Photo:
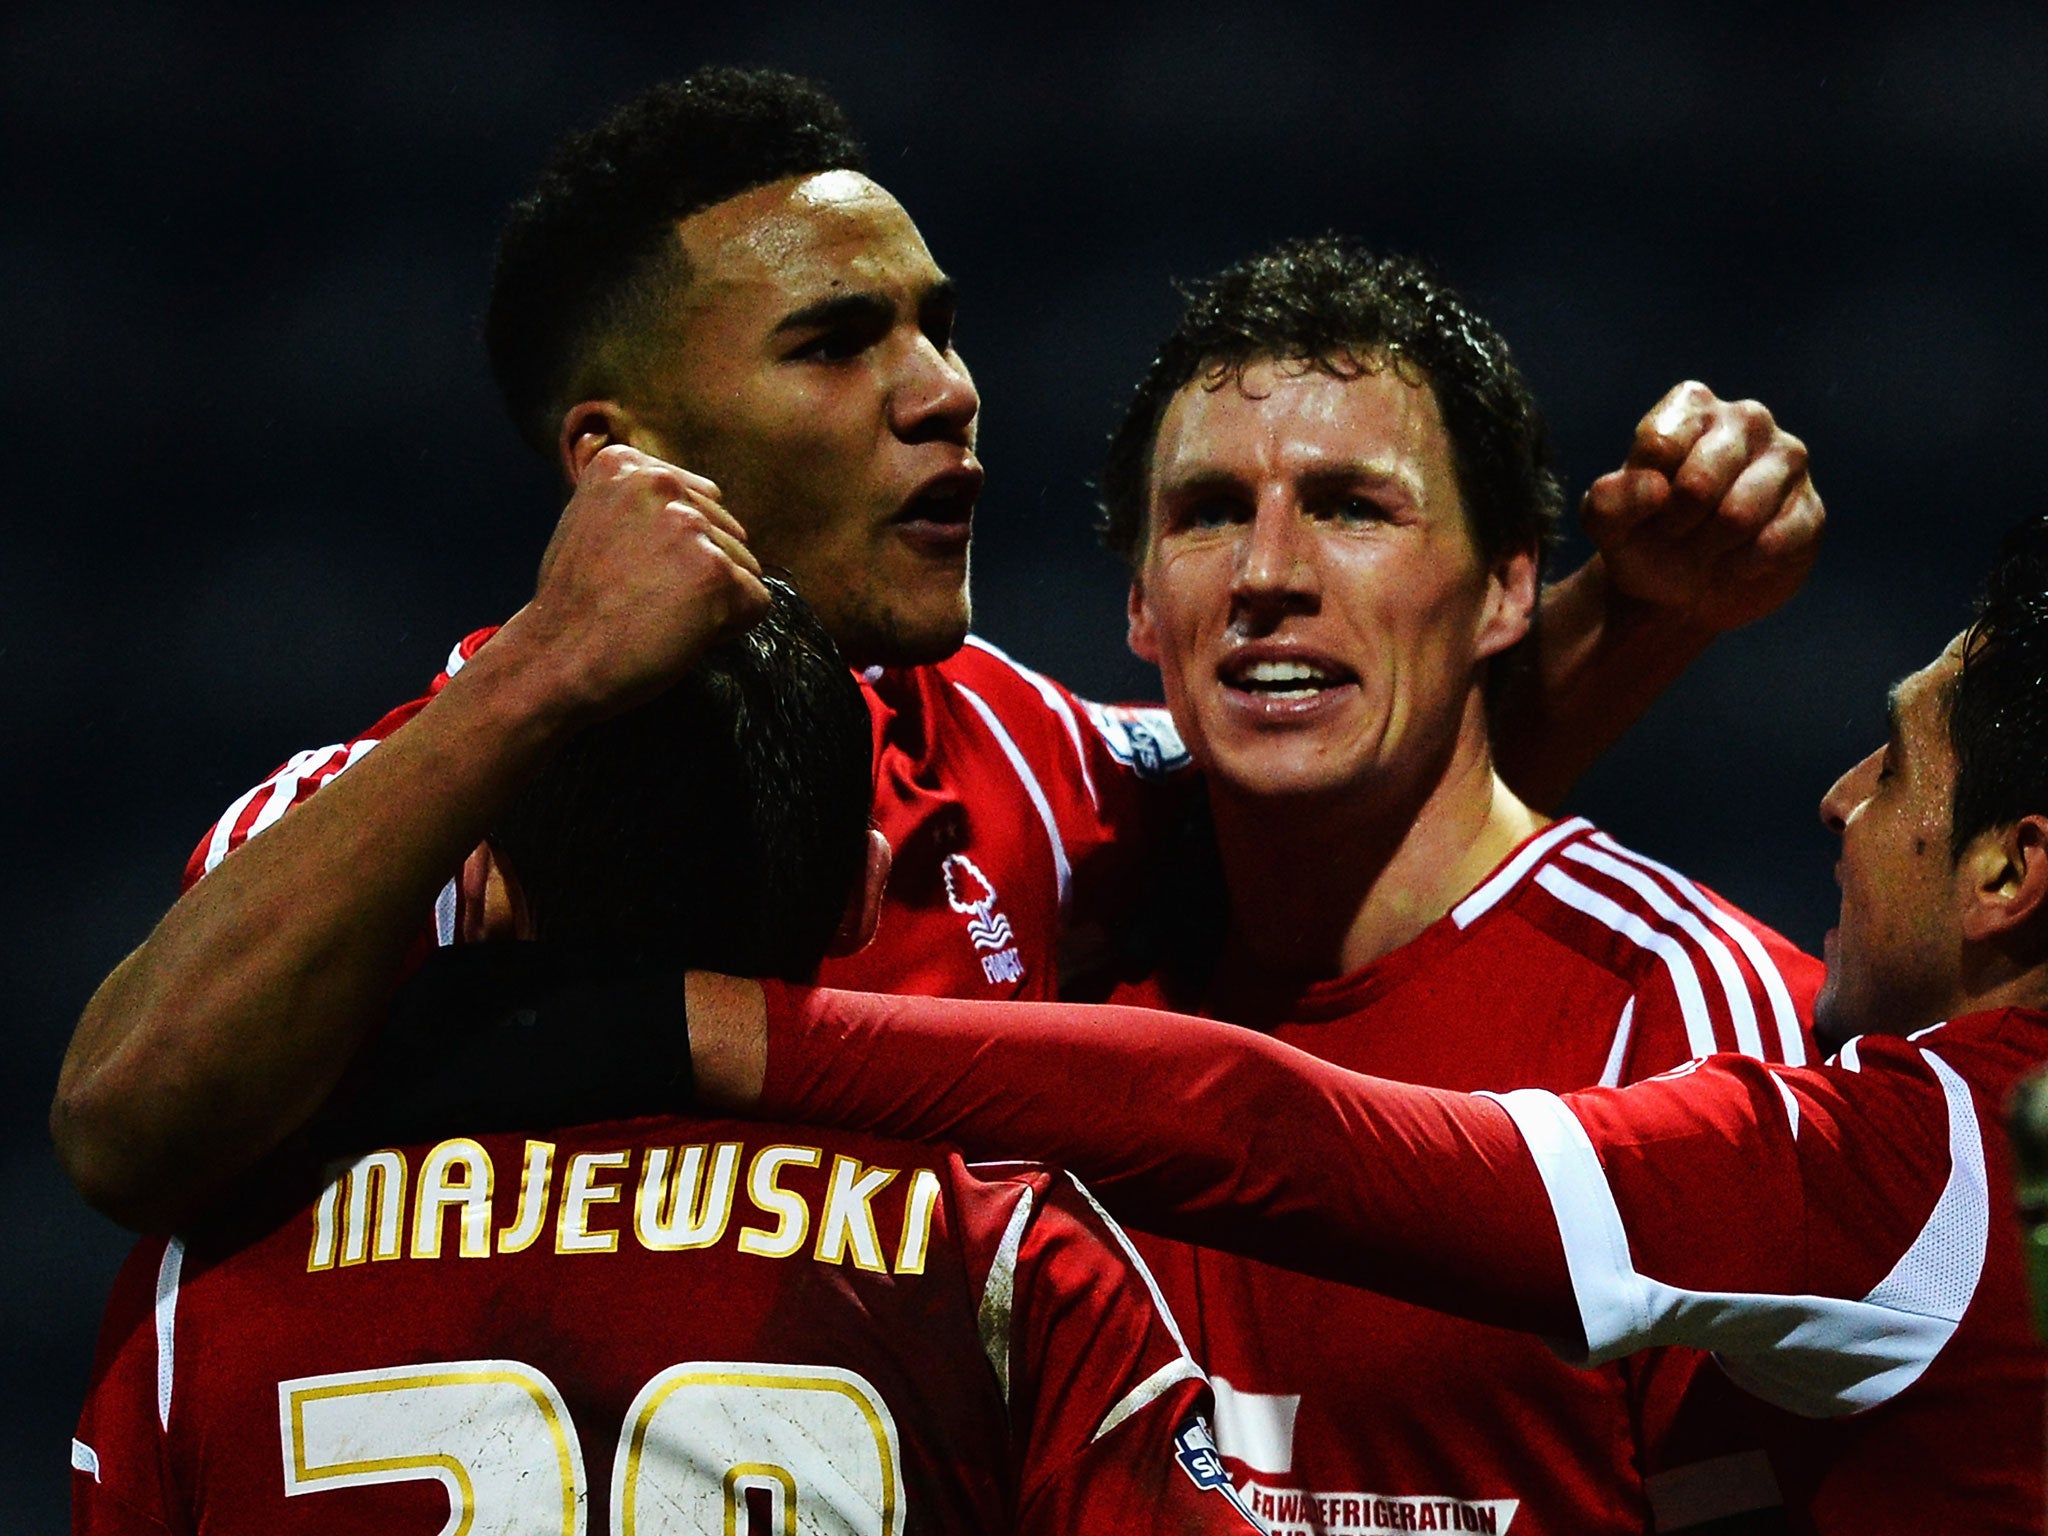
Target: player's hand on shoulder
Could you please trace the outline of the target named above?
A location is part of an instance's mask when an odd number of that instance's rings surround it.
[[[1640,420],[1625,465],[1593,482],[1585,497],[1580,515],[1619,592],[1719,632],[1771,613],[1798,590],[1817,556],[1825,519],[1824,508],[1812,485],[1804,442],[1781,428],[1767,408],[1755,400],[1723,401],[1703,384],[1689,381],[1673,388]]]
[[[689,669],[709,646],[749,627],[767,613],[771,601],[757,560],[745,544],[745,529],[721,504],[718,486],[703,476],[621,443],[597,447],[593,439],[575,455],[580,467],[576,487],[542,559],[534,598],[506,626],[522,643],[542,648],[555,663],[560,686],[593,718],[616,712],[659,691]]]

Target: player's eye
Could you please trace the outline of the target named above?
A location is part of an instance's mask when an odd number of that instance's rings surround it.
[[[890,322],[884,314],[876,313],[851,316],[837,320],[798,342],[787,355],[792,359],[832,362],[856,358],[875,346],[888,332]]]
[[[1174,528],[1192,531],[1215,530],[1250,520],[1250,511],[1243,503],[1225,496],[1211,495],[1189,500],[1176,508],[1171,523]]]
[[[831,361],[845,360],[858,356],[873,343],[860,327],[836,327],[810,338],[799,344],[789,354],[792,359]]]
[[[1338,490],[1324,496],[1311,497],[1308,508],[1310,515],[1320,520],[1343,526],[1360,526],[1397,521],[1396,505],[1379,496],[1363,492]]]
[[[1325,515],[1338,522],[1358,524],[1387,520],[1388,510],[1368,497],[1352,495],[1336,498],[1325,511]]]

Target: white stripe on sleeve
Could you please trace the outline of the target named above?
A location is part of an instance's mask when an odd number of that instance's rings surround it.
[[[438,947],[450,947],[455,943],[460,901],[459,882],[451,879],[437,895],[435,903],[435,927]]]
[[[1603,832],[1596,832],[1591,840],[1616,855],[1660,874],[1734,941],[1761,980],[1770,1003],[1784,1063],[1795,1066],[1806,1065],[1805,1037],[1783,976],[1756,934],[1744,923],[1730,915],[1685,875],[1623,846]]]
[[[1764,1052],[1756,1014],[1747,983],[1731,950],[1692,912],[1680,906],[1649,875],[1600,850],[1581,844],[1564,850],[1563,856],[1604,874],[1637,893],[1660,919],[1679,928],[1701,948],[1718,980],[1733,1023],[1737,1051],[1762,1060]]]
[[[970,688],[955,681],[954,686],[969,702],[987,725],[1018,776],[1042,822],[1049,841],[1056,877],[1059,909],[1064,913],[1068,905],[1071,880],[1071,870],[1057,821],[1041,786],[1023,754],[990,706]]]
[[[1620,1085],[1632,1034],[1634,998],[1630,997],[1624,1005],[1608,1057],[1598,1082],[1598,1086],[1615,1087]]]
[[[175,1321],[184,1247],[181,1237],[172,1237],[168,1242],[159,1268],[154,1313],[157,1348],[157,1404],[160,1426],[167,1432],[172,1399],[175,1358]]]
[[[96,1484],[102,1481],[99,1458],[92,1447],[73,1436],[71,1443],[71,1467],[75,1470],[91,1475]]]
[[[1111,1235],[1146,1288],[1156,1314],[1167,1329],[1179,1353],[1179,1358],[1163,1365],[1131,1389],[1114,1405],[1090,1438],[1097,1440],[1181,1381],[1207,1378],[1189,1351],[1177,1323],[1152,1273],[1126,1234],[1080,1180],[1069,1172],[1066,1176]]]
[[[1121,1227],[1079,1179],[1070,1172],[1065,1175],[1086,1201],[1117,1243],[1144,1285],[1156,1311],[1182,1355],[1188,1356],[1189,1352],[1177,1322],[1148,1266]]]
[[[1559,843],[1590,825],[1584,818],[1572,818],[1554,825],[1528,842],[1513,858],[1463,899],[1451,912],[1457,928],[1464,929],[1504,898],[1523,877]]]
[[[1981,1279],[1990,1222],[1982,1136],[1966,1084],[1945,1063],[1923,1048],[1921,1053],[1944,1092],[1952,1160],[1948,1179],[1920,1232],[1881,1282],[1860,1300],[1822,1296],[1685,1290],[1653,1279],[1635,1270],[1622,1217],[1588,1135],[1560,1098],[1536,1089],[1488,1096],[1507,1108],[1538,1167],[1558,1228],[1585,1336],[1586,1351],[1560,1351],[1579,1364],[1598,1364],[1652,1345],[1677,1344],[1714,1350],[1730,1379],[1766,1402],[1807,1417],[1832,1417],[1877,1406],[1916,1382],[1953,1334]]]
[[[211,873],[231,850],[274,824],[299,800],[301,787],[309,780],[327,781],[361,760],[382,738],[364,738],[351,743],[341,743],[296,753],[282,769],[235,800],[216,823],[209,843],[202,873]],[[239,840],[235,829],[246,810],[260,796],[265,797],[261,807]],[[338,766],[333,763],[337,754],[344,754]]]
[[[1561,901],[1659,957],[1673,981],[1690,1049],[1697,1056],[1712,1055],[1719,1049],[1694,960],[1682,941],[1649,925],[1642,917],[1583,884],[1552,864],[1537,872],[1536,883]]]
[[[1034,1197],[1031,1188],[1024,1187],[996,1251],[977,1311],[977,1327],[984,1351],[996,1374],[1006,1404],[1009,1400],[1011,1332],[1014,1310],[1016,1266],[1023,1236],[1031,1218]]]
[[[1003,650],[970,633],[965,645],[981,651],[1006,665],[1037,692],[1049,710],[1060,719],[1075,749],[1083,785],[1091,805],[1099,809],[1099,801],[1090,770],[1078,720],[1069,704],[1044,676],[1018,663]]]
[[[1796,1142],[1798,1136],[1800,1119],[1798,1099],[1789,1086],[1774,1073],[1772,1080],[1779,1093],[1786,1110],[1790,1134]]]
[[[1101,1438],[1179,1383],[1191,1379],[1203,1379],[1203,1370],[1189,1357],[1184,1355],[1162,1365],[1143,1381],[1135,1386],[1111,1408],[1091,1437],[1091,1441]]]

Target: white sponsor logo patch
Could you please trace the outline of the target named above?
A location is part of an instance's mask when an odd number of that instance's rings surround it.
[[[1319,1492],[1264,1485],[1253,1478],[1238,1488],[1244,1504],[1276,1536],[1376,1536],[1417,1531],[1507,1533],[1520,1505],[1518,1499],[1466,1500],[1443,1495],[1354,1492]]]
[[[968,918],[967,933],[977,951],[987,951],[979,956],[986,979],[992,984],[1007,984],[1023,979],[1024,969],[1009,919],[995,907],[999,896],[985,875],[965,854],[949,854],[941,865],[948,905],[956,912]]]
[[[1133,769],[1141,778],[1163,778],[1187,766],[1191,758],[1166,709],[1158,707],[1116,706],[1084,701],[1084,710],[1117,761]]]

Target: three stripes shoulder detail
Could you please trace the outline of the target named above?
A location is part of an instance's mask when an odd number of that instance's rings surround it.
[[[1786,980],[1756,931],[1691,880],[1664,865],[1628,849],[1579,817],[1541,833],[1454,910],[1453,917],[1463,928],[1520,889],[1536,890],[1650,956],[1666,971],[1676,995],[1689,1047],[1697,1056],[1732,1050],[1758,1058],[1802,1066],[1806,1057],[1802,1027]]]

